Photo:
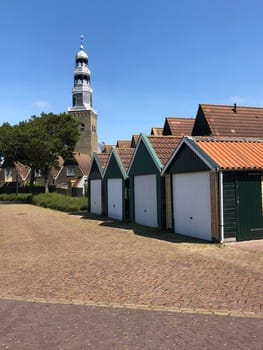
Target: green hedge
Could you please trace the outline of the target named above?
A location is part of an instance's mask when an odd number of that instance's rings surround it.
[[[85,197],[76,197],[66,196],[61,194],[55,193],[50,193],[46,194],[38,194],[33,196],[32,199],[32,204],[43,207],[62,211],[67,212],[75,212],[87,210],[87,198]]]
[[[11,194],[0,194],[0,201],[12,201],[27,202],[31,202],[32,196],[32,194],[28,193],[21,193],[17,194],[13,193]]]
[[[66,196],[58,193],[38,194],[33,195],[31,194],[21,193],[19,194],[0,194],[0,201],[16,201],[30,203],[34,205],[49,208],[66,212],[77,212],[87,210],[87,197],[76,197]]]

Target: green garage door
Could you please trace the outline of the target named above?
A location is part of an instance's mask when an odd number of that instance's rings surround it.
[[[238,229],[237,236],[237,240],[246,240],[259,239],[263,238],[263,229],[262,206],[261,176],[261,174],[259,173],[238,172],[240,173],[236,173],[237,206],[237,223]]]

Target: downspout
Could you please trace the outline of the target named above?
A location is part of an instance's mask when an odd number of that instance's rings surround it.
[[[224,241],[224,211],[223,194],[223,172],[221,171],[219,171],[219,198],[220,216],[220,224],[219,222],[220,230],[220,243],[223,243]]]

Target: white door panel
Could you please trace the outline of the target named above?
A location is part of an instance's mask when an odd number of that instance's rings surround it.
[[[122,192],[122,179],[108,179],[108,183],[107,181],[108,187],[108,216],[119,220],[122,220],[123,213],[122,206],[123,199]]]
[[[174,231],[178,233],[207,240],[211,240],[211,216],[210,193],[210,177],[209,172],[200,172],[196,173],[173,174],[173,201]]]
[[[158,227],[157,208],[157,192],[156,175],[142,175],[134,177],[134,193],[135,201],[134,199],[135,211],[135,222],[142,225],[153,227]]]
[[[102,205],[101,194],[102,196],[101,189],[101,180],[99,179],[95,180],[91,180],[90,183],[90,201],[91,207],[90,209],[91,213],[102,215]]]

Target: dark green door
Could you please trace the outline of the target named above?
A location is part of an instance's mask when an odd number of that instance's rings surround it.
[[[233,172],[225,172],[223,175],[224,186],[223,187],[223,192],[224,214],[224,237],[227,238],[236,238],[237,232],[237,209],[236,188],[236,184],[235,173]]]
[[[261,174],[259,173],[238,172],[240,173],[236,173],[237,207],[237,221],[238,225],[237,236],[237,240],[244,240],[259,239],[263,238],[263,229],[262,206],[261,176]]]

